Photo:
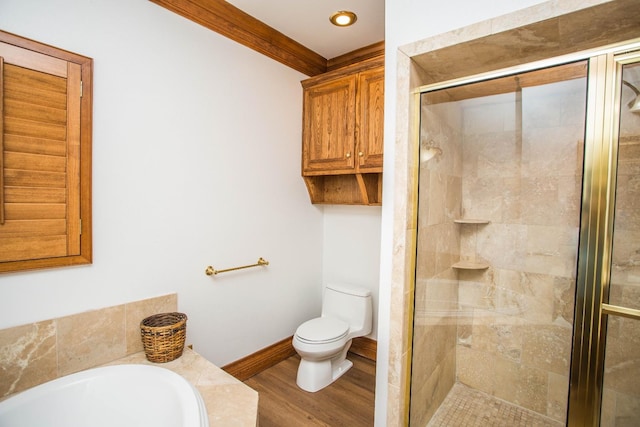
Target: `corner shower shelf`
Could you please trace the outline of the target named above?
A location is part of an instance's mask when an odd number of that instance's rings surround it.
[[[467,261],[460,261],[453,264],[451,268],[462,270],[483,270],[489,268],[490,266],[489,264],[485,262]]]
[[[460,270],[484,270],[489,268],[490,266],[487,262],[483,261],[473,261],[465,260],[463,261],[459,261],[453,264],[452,268]],[[482,219],[458,219],[453,222],[460,224],[468,224],[478,226],[487,224],[491,221]]]
[[[456,223],[461,224],[476,224],[478,225],[483,224],[487,224],[491,221],[488,220],[478,219],[458,219],[453,221]]]

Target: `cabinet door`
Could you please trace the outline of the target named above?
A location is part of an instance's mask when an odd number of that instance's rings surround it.
[[[360,172],[382,172],[383,160],[383,133],[384,111],[384,73],[383,68],[377,68],[359,74],[358,91],[359,89],[357,120],[357,148],[358,168]]]
[[[354,165],[354,134],[356,83],[356,76],[348,76],[329,82],[325,82],[305,89],[303,109],[303,175],[310,175],[328,173],[342,173],[353,171]]]

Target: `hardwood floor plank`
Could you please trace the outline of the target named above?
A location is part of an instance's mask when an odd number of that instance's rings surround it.
[[[300,359],[297,354],[271,367],[248,379],[245,383],[259,392],[259,426],[264,427],[286,427],[290,426],[311,427],[323,426],[332,427],[366,427],[373,426],[375,378],[375,362],[351,353],[348,358],[354,362],[354,366],[339,379],[327,387],[315,393],[310,393],[300,389],[296,384],[296,376]]]
[[[287,414],[297,416],[296,423],[290,425],[306,425],[305,422],[309,421],[309,425],[315,425],[316,420],[324,424],[331,426],[339,425],[342,422],[340,414],[341,407],[331,400],[327,394],[321,391],[316,393],[309,393],[299,389],[295,383],[295,376],[281,376],[279,373],[271,371],[262,375],[262,379],[269,387],[271,393],[276,393],[278,398],[285,399],[290,405],[285,408],[279,407],[273,408],[278,412],[278,416],[282,416],[282,412],[290,410],[293,405],[297,411]],[[260,397],[266,399],[270,397],[262,395]],[[263,422],[261,417],[260,425],[262,426]],[[299,416],[299,410],[303,415]],[[289,422],[293,421],[289,418]]]
[[[330,425],[316,419],[305,410],[301,409],[293,403],[282,393],[274,393],[273,385],[263,383],[263,380],[257,381],[248,380],[245,382],[259,392],[259,427],[299,426],[297,425],[330,427]]]

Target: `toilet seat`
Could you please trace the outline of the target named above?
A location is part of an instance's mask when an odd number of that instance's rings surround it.
[[[321,317],[307,321],[300,325],[296,331],[296,335],[297,339],[304,343],[315,344],[331,343],[341,340],[346,337],[349,329],[348,323],[338,319],[326,317]]]

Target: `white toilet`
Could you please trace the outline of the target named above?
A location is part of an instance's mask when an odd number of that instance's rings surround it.
[[[298,327],[294,336],[292,344],[301,358],[297,376],[297,385],[302,389],[309,392],[315,392],[327,386],[336,380],[352,367],[353,363],[345,358],[354,338],[367,335],[372,331],[372,302],[370,290],[360,287],[332,284],[328,284],[325,289],[321,317],[308,320]]]

